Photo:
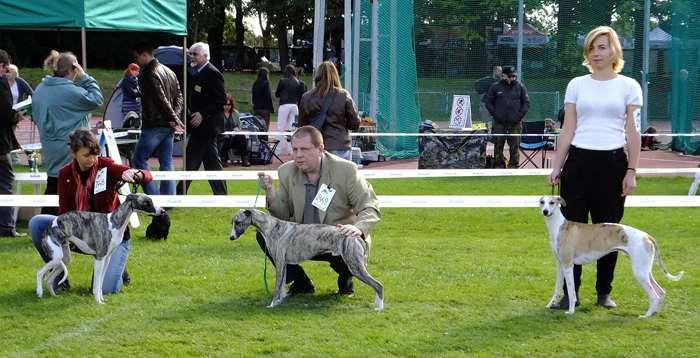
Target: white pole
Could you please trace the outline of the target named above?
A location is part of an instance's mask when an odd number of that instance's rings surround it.
[[[641,126],[640,131],[645,131],[648,126],[648,96],[649,74],[649,51],[650,15],[650,0],[645,0],[644,16],[644,20],[643,57],[642,84],[643,96],[643,105],[641,111]]]
[[[360,35],[361,13],[361,0],[355,0],[354,17],[354,34],[352,44],[352,96],[358,104],[360,100],[359,95],[359,68],[360,46]]]
[[[352,53],[351,49],[352,39],[352,34],[351,30],[352,22],[352,0],[345,0],[344,34],[344,40],[343,38],[344,48],[344,58],[343,60],[345,67],[343,71],[345,81],[344,85],[346,90],[350,93],[352,93],[352,84],[351,65]]]
[[[324,39],[325,27],[325,0],[315,0],[314,34],[314,40],[313,49],[314,53],[313,60],[313,74],[316,70],[323,60]]]
[[[378,16],[379,0],[374,0],[372,4],[372,25],[371,48],[371,78],[370,101],[370,116],[374,121],[378,123],[377,116],[378,108],[378,77],[377,79],[378,71]]]
[[[517,68],[516,68],[518,75],[518,81],[522,82],[522,66],[523,44],[523,32],[524,2],[523,0],[519,0],[518,23],[517,61]]]

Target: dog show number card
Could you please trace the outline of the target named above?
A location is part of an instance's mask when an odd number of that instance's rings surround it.
[[[457,129],[472,129],[472,115],[471,110],[470,95],[454,95],[450,123],[449,127]]]
[[[317,194],[312,203],[312,205],[325,212],[327,209],[332,199],[335,194],[336,190],[328,187],[326,184],[322,184]]]

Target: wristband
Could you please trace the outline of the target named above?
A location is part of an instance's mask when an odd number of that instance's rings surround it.
[[[630,170],[636,173],[636,169],[634,168],[627,168],[628,171],[630,171]]]

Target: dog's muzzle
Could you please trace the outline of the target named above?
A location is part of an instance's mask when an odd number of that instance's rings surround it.
[[[550,217],[553,213],[553,211],[549,211],[548,209],[544,209],[543,211],[542,209],[542,214],[546,217]]]

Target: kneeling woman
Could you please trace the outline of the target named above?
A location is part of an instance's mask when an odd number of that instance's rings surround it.
[[[74,210],[79,210],[103,213],[110,213],[120,205],[117,189],[119,181],[144,184],[152,180],[152,174],[145,170],[141,171],[117,164],[111,159],[98,156],[101,150],[99,143],[93,134],[88,129],[79,129],[70,134],[70,141],[69,148],[73,161],[60,169],[58,181],[59,215]],[[127,226],[122,243],[117,247],[111,259],[104,278],[103,289],[103,294],[118,293],[123,285],[129,285],[130,279],[126,266],[130,248],[130,232]],[[38,215],[29,220],[29,230],[34,244],[45,263],[50,259],[45,253],[41,245],[41,239],[45,229],[52,223],[56,216],[50,215]],[[70,289],[70,284],[67,279],[64,283],[54,289]],[[71,244],[71,251],[83,254],[80,249]],[[56,285],[63,276],[54,281]]]

